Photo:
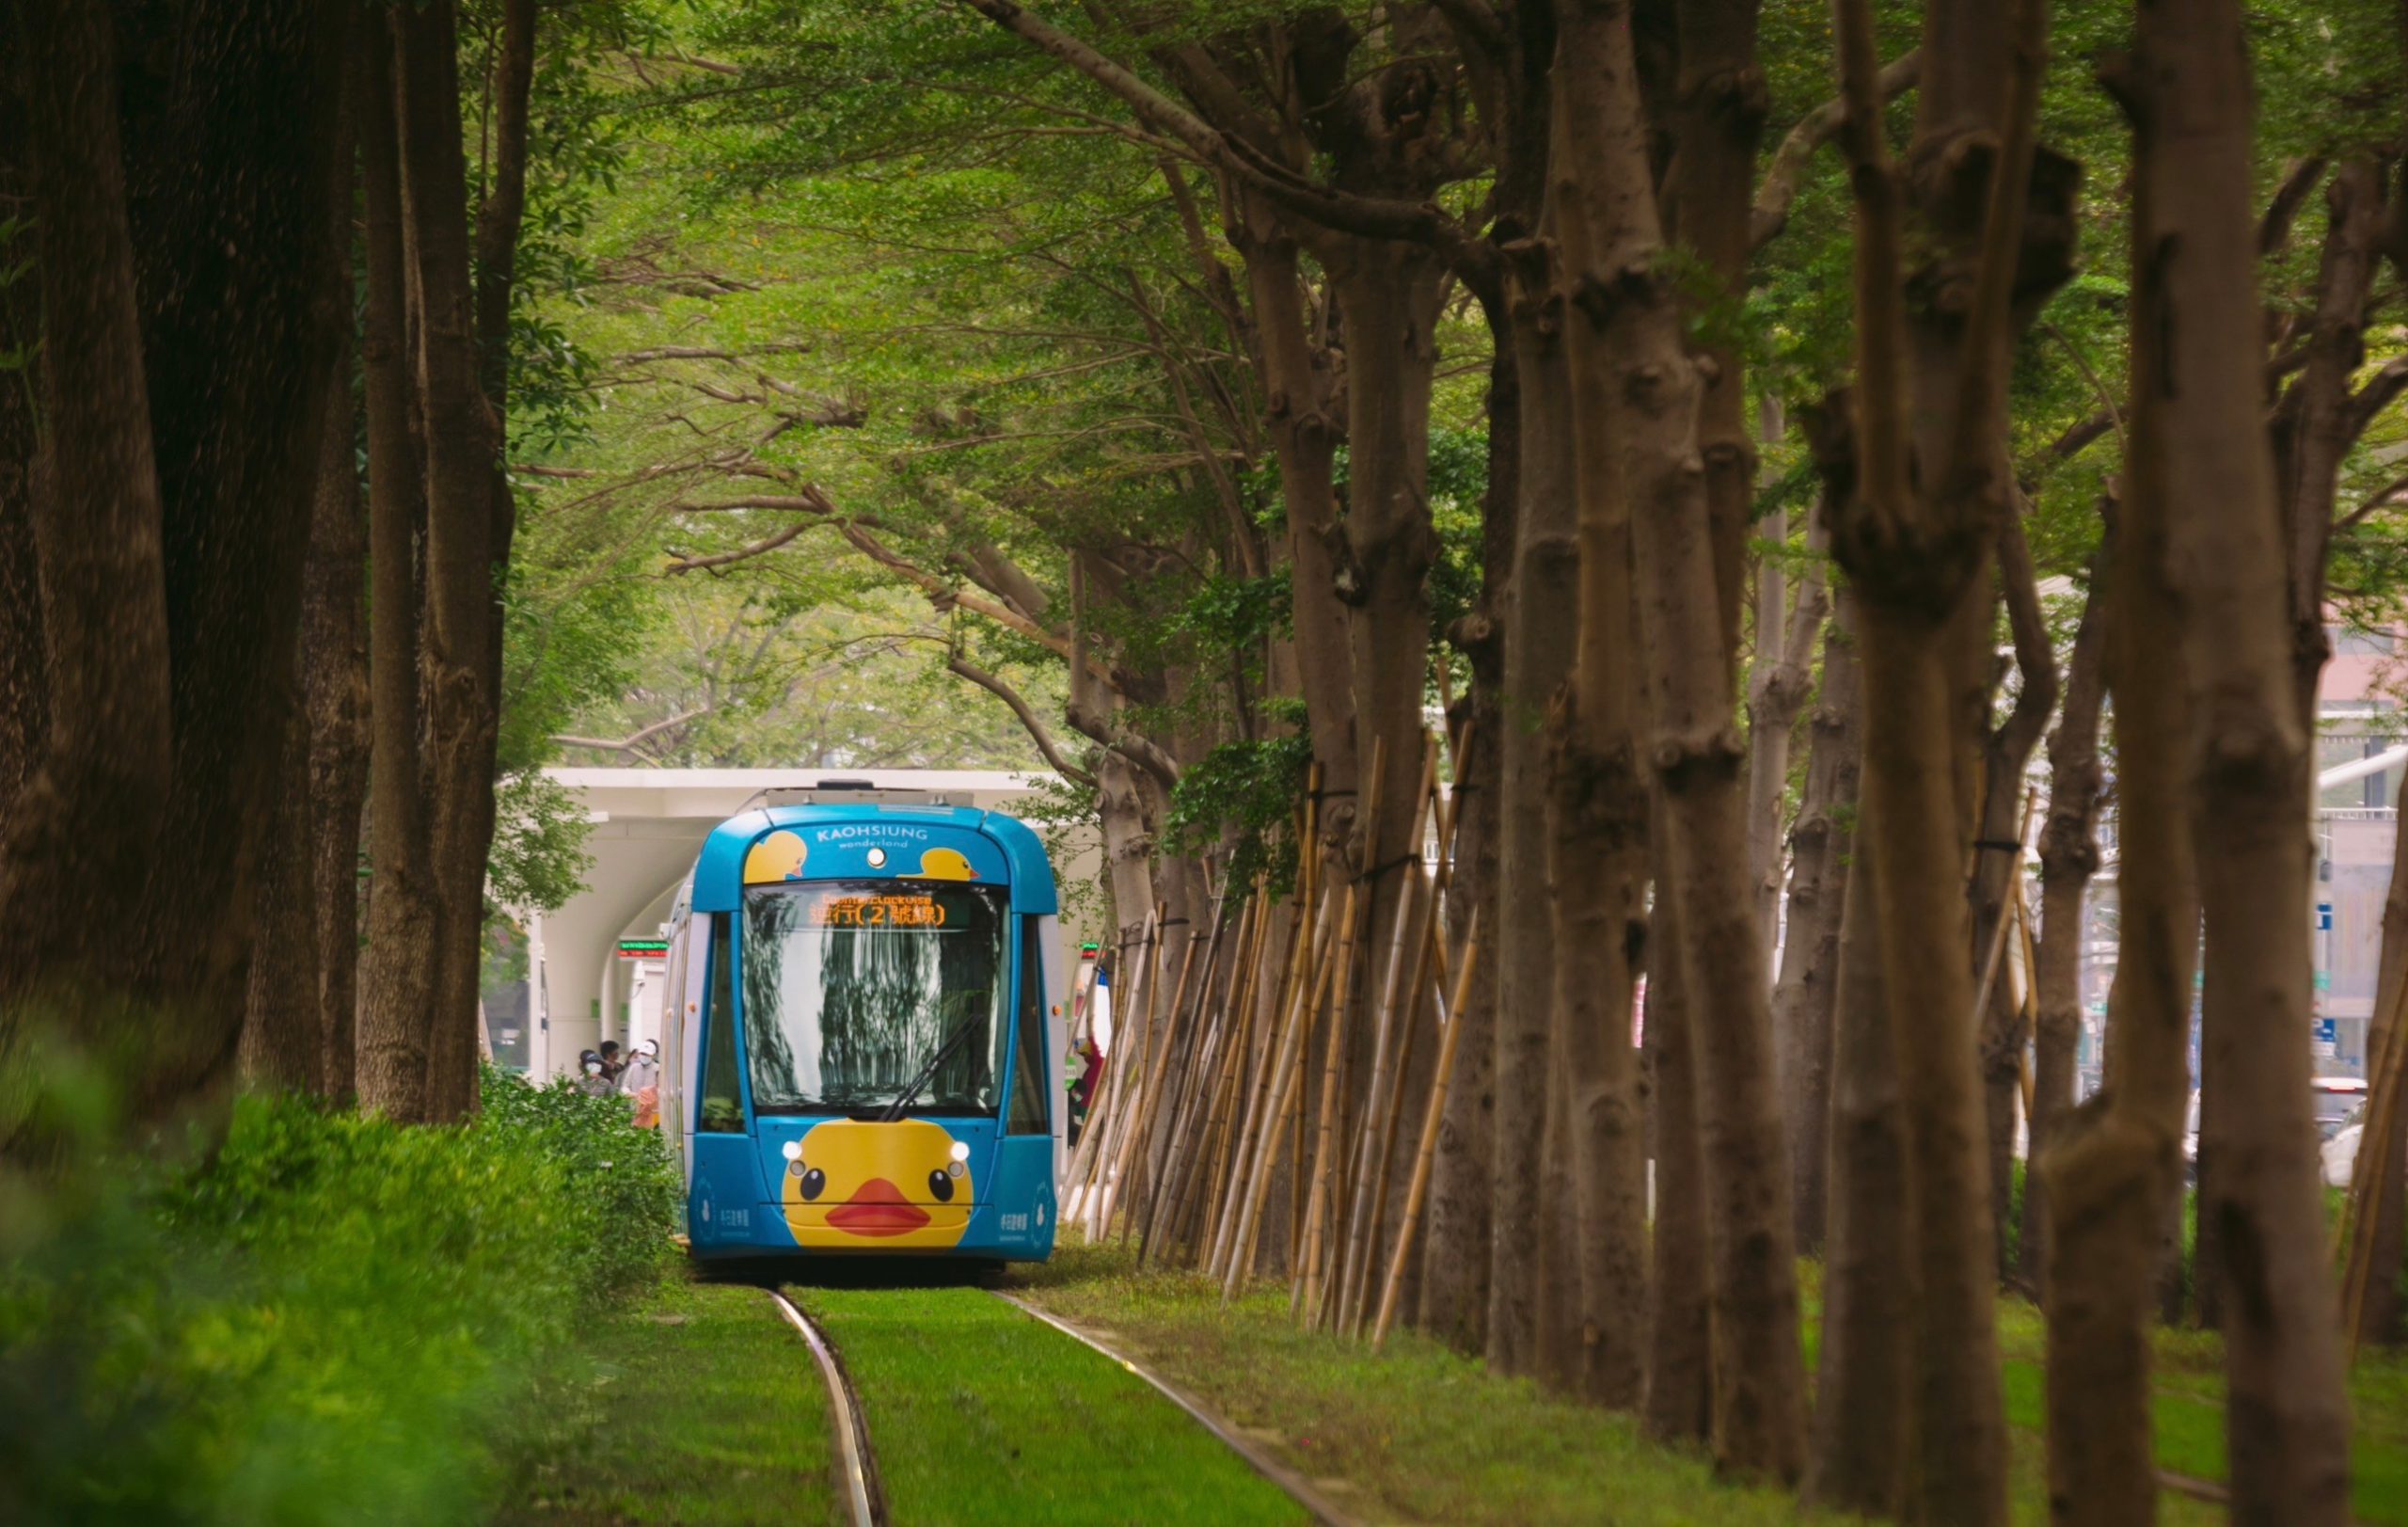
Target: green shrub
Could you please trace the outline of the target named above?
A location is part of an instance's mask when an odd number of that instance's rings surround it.
[[[625,1105],[487,1074],[483,1115],[466,1127],[406,1128],[284,1100],[243,1099],[220,1149],[198,1168],[98,1153],[65,1176],[0,1185],[0,1519],[29,1522],[136,1519],[158,1522],[438,1521],[473,1519],[495,1484],[483,1438],[599,1304],[657,1277],[673,1250],[668,1233],[678,1187],[657,1134],[631,1129]]]

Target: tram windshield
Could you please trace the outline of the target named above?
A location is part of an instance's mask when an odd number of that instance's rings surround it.
[[[947,1056],[908,1106],[911,1115],[991,1115],[999,1104],[1006,980],[1006,895],[999,887],[893,880],[817,882],[751,887],[745,891],[741,972],[753,1105],[756,1113],[838,1112],[872,1115],[904,1092],[942,1050]]]

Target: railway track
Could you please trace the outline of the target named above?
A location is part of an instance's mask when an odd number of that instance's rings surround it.
[[[811,1352],[828,1392],[837,1474],[853,1527],[888,1527],[890,1519],[859,1396],[833,1346],[822,1330],[782,1290],[767,1290],[784,1319],[798,1330]]]
[[[990,1290],[993,1296],[1092,1350],[1153,1388],[1241,1457],[1262,1477],[1280,1489],[1323,1527],[1363,1527],[1359,1520],[1334,1503],[1307,1479],[1281,1462],[1192,1395],[1075,1326],[1026,1301],[997,1290]]]

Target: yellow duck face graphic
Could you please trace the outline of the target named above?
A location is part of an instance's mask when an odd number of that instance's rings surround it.
[[[883,1252],[957,1246],[966,1231],[974,1198],[967,1148],[940,1125],[921,1119],[886,1121],[839,1120],[821,1122],[787,1147],[782,1199],[787,1223],[798,1244],[809,1249]]]
[[[753,844],[747,853],[743,866],[742,880],[745,884],[773,883],[800,878],[807,856],[807,848],[800,835],[788,830],[780,830],[768,835]]]
[[[931,848],[923,852],[917,878],[950,881],[974,881],[979,877],[964,854],[952,849]]]

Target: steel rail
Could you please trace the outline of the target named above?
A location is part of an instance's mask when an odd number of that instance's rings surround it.
[[[989,1290],[994,1296],[1086,1346],[1152,1387],[1237,1454],[1259,1474],[1285,1492],[1323,1527],[1362,1527],[1361,1520],[1334,1503],[1300,1473],[1279,1461],[1192,1395],[1109,1346],[1079,1328],[1022,1299],[996,1290]]]
[[[831,1342],[813,1321],[780,1289],[767,1290],[782,1314],[801,1336],[810,1350],[829,1393],[837,1473],[847,1496],[849,1518],[854,1527],[889,1527],[888,1512],[859,1397]]]

